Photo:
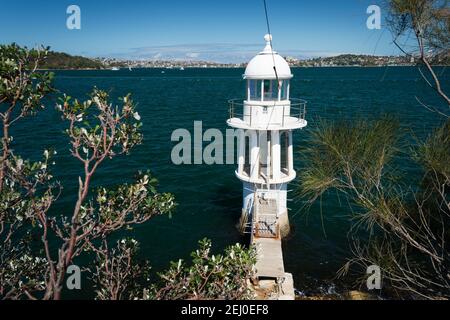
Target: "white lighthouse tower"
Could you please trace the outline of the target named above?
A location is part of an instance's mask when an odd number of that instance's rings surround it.
[[[293,76],[287,62],[272,49],[272,37],[268,33],[265,37],[266,47],[249,62],[244,75],[247,87],[245,100],[230,100],[230,117],[227,122],[229,126],[240,130],[239,157],[239,164],[235,174],[243,183],[243,204],[240,225],[242,232],[251,234],[251,242],[256,248],[256,286],[261,288],[261,283],[273,283],[278,290],[270,295],[275,294],[275,299],[295,299],[292,275],[285,272],[284,267],[281,241],[290,231],[287,205],[288,195],[288,183],[296,178],[294,167],[293,131],[307,126],[306,116],[306,101],[290,98],[290,81]]]
[[[288,191],[288,183],[296,178],[294,167],[293,131],[308,126],[305,119],[306,107],[306,101],[290,98],[290,80],[293,76],[290,68],[285,59],[272,50],[272,35],[265,35],[266,47],[248,63],[244,76],[246,80],[246,100],[230,100],[230,118],[227,122],[229,126],[238,129],[242,129],[245,134],[240,134],[239,153],[239,165],[235,175],[243,182],[243,202],[241,222],[242,231],[250,232],[253,238],[282,238],[290,232],[287,205]]]

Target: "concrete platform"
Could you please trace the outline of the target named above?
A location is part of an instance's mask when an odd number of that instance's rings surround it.
[[[279,297],[278,300],[295,300],[295,296],[294,283],[292,274],[288,273],[285,273],[283,281],[281,284],[281,292]]]
[[[257,261],[255,266],[256,270],[256,276],[259,278],[281,278],[285,276],[282,251],[281,241],[280,239],[260,238],[254,238],[252,243],[256,246],[257,254]]]

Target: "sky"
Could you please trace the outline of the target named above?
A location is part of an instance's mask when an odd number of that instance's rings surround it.
[[[263,0],[129,0],[125,1],[111,0],[34,0],[0,0],[0,43],[4,44],[13,42],[31,47],[39,45],[51,46],[52,50],[92,57],[111,57],[125,59],[159,59],[204,60],[220,62],[245,62],[264,47],[263,37],[267,32]],[[366,22],[370,15],[366,12],[369,5],[382,5],[382,0],[267,0],[274,49],[284,56],[307,58],[322,56],[331,56],[345,53],[386,55],[399,54],[393,45],[389,30],[382,24],[380,31],[367,29]],[[69,5],[78,5],[81,11],[81,30],[69,30],[65,24],[70,15],[66,12]]]

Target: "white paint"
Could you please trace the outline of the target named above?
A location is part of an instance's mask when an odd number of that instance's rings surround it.
[[[245,160],[245,135],[243,134],[241,134],[239,138],[240,139],[238,155],[238,170],[239,174],[243,174],[244,170]]]
[[[280,132],[278,131],[272,131],[272,153],[273,155],[272,160],[273,180],[278,182],[281,177],[281,153],[280,136]]]
[[[258,136],[255,131],[255,134],[252,134],[250,138],[251,153],[250,170],[251,178],[254,179],[258,179],[259,175],[260,159],[260,147],[258,141]]]
[[[288,158],[288,169],[289,175],[295,174],[294,165],[294,160],[293,153],[294,155],[293,144],[293,132],[291,131],[289,131],[288,137],[289,135],[288,150],[287,156]]]
[[[273,51],[271,47],[270,42],[266,41],[266,46],[263,51],[253,58],[248,64],[244,75],[244,79],[277,79],[278,74],[278,79],[289,79],[293,77],[289,65],[284,58],[280,56],[277,52]],[[274,65],[277,70],[277,74],[276,74],[274,70]],[[267,34],[264,40],[267,40]]]

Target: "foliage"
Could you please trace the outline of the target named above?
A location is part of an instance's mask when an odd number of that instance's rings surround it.
[[[365,267],[375,264],[381,266],[386,282],[396,289],[407,291],[421,297],[450,296],[449,274],[447,268],[449,261],[447,245],[450,219],[450,167],[450,154],[449,121],[416,147],[401,139],[396,121],[386,118],[372,122],[366,121],[333,123],[323,122],[315,129],[311,143],[305,150],[306,164],[300,175],[300,192],[311,204],[327,191],[336,190],[348,198],[353,214],[353,226],[350,232],[351,243],[355,256],[341,271],[342,275],[346,273],[351,265],[356,264]],[[395,167],[394,162],[407,157],[423,167],[423,177],[419,186],[406,184],[408,177]],[[369,230],[369,241],[365,242],[360,238],[362,230]]]
[[[339,275],[345,275],[351,267],[357,265],[363,268],[374,264],[382,267],[385,283],[395,290],[422,298],[450,297],[450,275],[448,271],[449,259],[447,244],[449,240],[450,208],[450,123],[447,104],[450,108],[450,100],[441,85],[439,77],[431,65],[431,61],[441,59],[441,55],[449,55],[450,13],[447,0],[388,0],[389,14],[387,20],[394,38],[394,44],[409,57],[417,58],[419,71],[425,81],[443,101],[445,106],[431,106],[416,98],[421,105],[445,118],[444,125],[430,133],[426,140],[413,143],[414,137],[403,139],[395,122],[386,118],[371,122],[367,121],[335,123],[323,122],[314,131],[310,147],[305,149],[306,163],[300,177],[300,193],[311,204],[328,191],[335,190],[347,197],[353,216],[353,225],[349,233],[350,242],[354,256],[340,271]],[[413,161],[422,171],[422,179],[417,183],[393,165],[397,161]],[[368,241],[361,237],[363,229],[368,231]],[[410,34],[414,35],[415,46],[409,39]],[[405,45],[399,45],[401,38],[406,38]]]
[[[108,249],[108,243],[104,240],[101,249],[92,248],[96,254],[96,259],[92,268],[91,278],[95,281],[96,298],[100,300],[120,300],[131,299],[142,295],[143,286],[150,281],[149,275],[150,273],[150,267],[147,261],[139,261],[137,257],[139,249],[139,244],[133,239],[123,239],[118,241],[116,247],[112,249]]]
[[[22,158],[13,152],[13,139],[9,134],[10,127],[17,121],[44,108],[41,100],[53,91],[51,86],[52,74],[37,72],[38,67],[46,58],[48,51],[30,50],[13,45],[0,47],[0,114],[3,126],[2,155],[0,166],[0,299],[61,299],[67,270],[76,258],[84,257],[92,262],[85,270],[94,283],[97,299],[171,299],[204,298],[243,299],[251,297],[246,281],[251,277],[254,258],[252,251],[246,250],[239,245],[229,248],[223,256],[210,256],[211,242],[202,241],[199,250],[193,253],[193,266],[187,266],[181,261],[161,276],[161,288],[151,282],[149,276],[150,268],[148,262],[138,260],[138,243],[132,239],[121,240],[111,249],[111,236],[118,232],[146,222],[154,216],[168,214],[176,207],[172,194],[157,192],[157,180],[148,172],[139,172],[134,181],[111,188],[100,187],[92,191],[91,182],[97,170],[104,162],[121,154],[126,155],[137,145],[142,142],[140,116],[130,95],[120,98],[120,105],[113,105],[107,93],[95,88],[87,101],[79,101],[63,94],[57,107],[63,120],[68,124],[66,132],[71,148],[71,155],[80,162],[81,172],[77,197],[71,215],[51,214],[50,209],[62,192],[62,187],[51,174],[50,169],[54,164],[55,151],[45,150],[41,161],[33,162]]]
[[[46,150],[42,162],[32,162],[14,154],[12,147],[13,138],[8,134],[12,124],[44,107],[41,100],[52,91],[51,82],[53,74],[36,72],[40,63],[45,60],[48,50],[31,50],[12,45],[0,47],[0,114],[3,126],[2,154],[0,170],[0,239],[2,243],[0,250],[0,297],[7,299],[29,298],[60,299],[67,269],[75,258],[89,250],[100,252],[107,249],[105,242],[113,232],[146,222],[154,216],[169,213],[175,206],[173,195],[157,193],[156,187],[157,181],[148,173],[140,173],[134,183],[124,184],[113,190],[101,188],[94,194],[90,189],[90,183],[97,169],[105,160],[114,158],[117,154],[128,154],[132,148],[142,141],[140,118],[129,95],[121,99],[121,106],[115,106],[109,102],[109,95],[95,88],[88,101],[80,102],[64,95],[58,108],[64,120],[68,122],[67,134],[72,147],[71,154],[82,163],[83,173],[79,178],[78,196],[71,216],[49,214],[49,210],[61,193],[61,186],[55,181],[49,170],[54,152]],[[53,245],[48,244],[50,238],[55,239]]]
[[[389,11],[387,21],[394,38],[393,43],[404,53],[408,56],[416,58],[418,62],[418,69],[424,80],[443,100],[447,105],[443,108],[436,106],[431,106],[426,104],[417,96],[416,100],[428,109],[449,118],[450,99],[443,89],[438,75],[431,64],[433,61],[448,61],[450,52],[450,12],[448,0],[387,0]],[[410,41],[410,35],[414,35],[414,42]],[[404,37],[404,45],[400,45],[400,43]],[[425,72],[420,68],[425,66]]]
[[[45,258],[34,255],[30,247],[31,243],[32,232],[41,221],[40,213],[44,215],[58,196],[58,187],[49,171],[51,163],[52,152],[46,150],[42,161],[34,162],[23,159],[14,153],[11,147],[13,140],[9,133],[10,127],[25,116],[33,115],[45,107],[40,101],[53,91],[51,84],[53,73],[40,73],[36,71],[40,62],[46,57],[47,49],[28,50],[14,44],[9,46],[0,45],[0,115],[3,131],[0,166],[0,296],[8,298],[16,298],[34,291],[43,289],[46,274],[43,270],[42,265]]]
[[[208,300],[215,299],[238,300],[252,299],[253,295],[249,288],[248,284],[253,274],[253,266],[255,262],[255,255],[253,249],[246,249],[238,244],[227,248],[224,255],[211,255],[211,242],[206,239],[199,242],[199,249],[192,253],[192,265],[187,265],[184,261],[172,262],[169,269],[159,274],[159,281],[153,282],[150,277],[150,267],[148,261],[138,260],[138,250],[139,244],[133,239],[123,239],[117,242],[117,246],[112,249],[95,250],[96,257],[92,278],[96,285],[96,298],[102,300],[116,299],[137,300]]]
[[[313,148],[307,148],[304,152],[309,162],[307,170],[302,171],[301,176],[303,195],[315,200],[319,197],[329,188],[334,188],[344,191],[349,185],[366,186],[367,181],[372,181],[374,186],[379,185],[386,165],[398,151],[395,145],[397,141],[398,125],[397,120],[390,118],[385,118],[376,122],[357,121],[350,125],[344,122],[328,122],[323,120],[312,134]],[[354,177],[351,181],[346,182],[343,178],[347,176]],[[371,194],[372,188],[364,190],[364,195]]]
[[[40,62],[45,59],[48,53],[48,48],[33,49],[29,50],[18,46],[15,44],[10,45],[0,45],[0,73],[1,77],[0,88],[0,103],[8,105],[10,108],[20,108],[20,117],[34,113],[39,108],[44,108],[40,101],[45,95],[51,92],[51,82],[54,75],[48,72],[43,73],[37,72],[38,67]]]
[[[424,43],[417,46],[423,45],[427,49],[435,50],[434,55],[438,52],[443,52],[448,51],[450,44],[450,13],[448,0],[389,0],[390,14],[388,18],[389,24],[393,30],[395,35],[403,35],[411,30],[415,32],[418,41]]]
[[[144,293],[144,299],[171,300],[210,300],[214,299],[227,300],[241,300],[252,299],[253,295],[249,288],[248,283],[253,274],[253,265],[256,263],[254,249],[247,250],[238,244],[227,249],[224,255],[211,255],[211,242],[205,239],[199,242],[199,249],[192,253],[192,265],[188,266],[184,261],[173,262],[169,270],[160,274],[161,283]]]

